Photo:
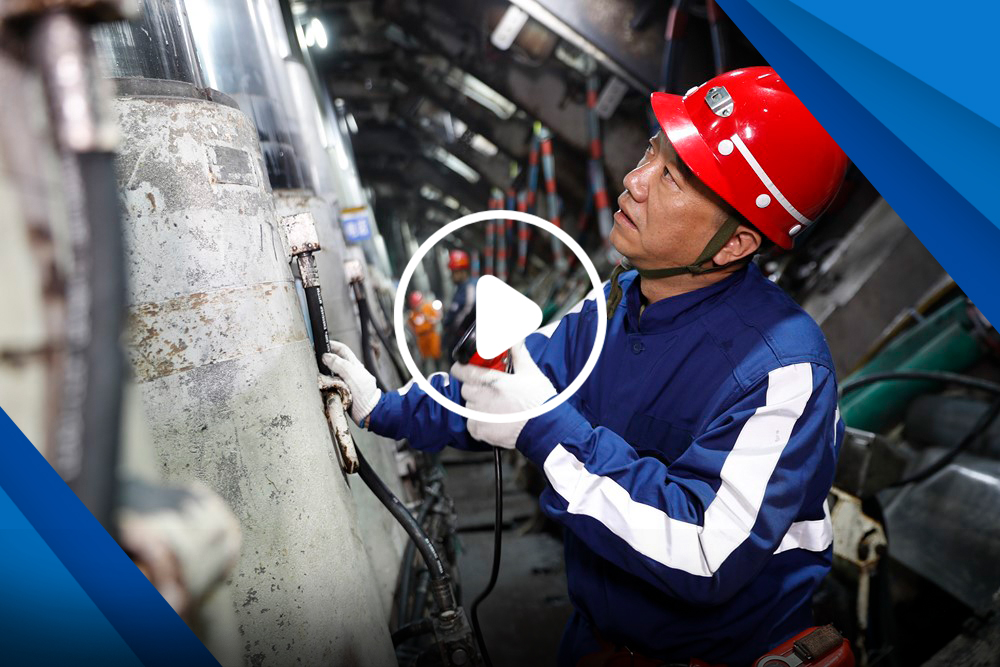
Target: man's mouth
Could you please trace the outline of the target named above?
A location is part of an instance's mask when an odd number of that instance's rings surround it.
[[[631,218],[621,209],[620,209],[615,212],[613,218],[615,222],[625,227],[638,230],[637,226]]]

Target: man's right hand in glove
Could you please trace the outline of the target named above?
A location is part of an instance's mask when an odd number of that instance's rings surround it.
[[[330,341],[331,353],[324,354],[322,360],[324,364],[334,374],[340,377],[348,387],[352,396],[350,415],[355,423],[363,426],[366,418],[374,408],[381,398],[382,392],[378,389],[375,377],[369,373],[362,363],[348,346],[340,342]]]

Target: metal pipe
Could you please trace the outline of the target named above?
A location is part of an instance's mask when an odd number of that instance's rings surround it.
[[[31,36],[31,57],[41,73],[60,156],[75,269],[67,284],[66,348],[59,419],[56,427],[53,459],[56,469],[110,534],[115,535],[113,516],[116,502],[122,395],[124,383],[124,356],[121,345],[126,297],[124,255],[114,160],[114,131],[104,108],[108,101],[95,67],[93,44],[84,20],[66,12],[54,11],[40,18]]]

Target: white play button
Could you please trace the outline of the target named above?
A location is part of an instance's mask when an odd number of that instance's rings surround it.
[[[542,322],[543,314],[538,305],[494,276],[486,275],[478,279],[476,289],[476,343],[477,353],[484,359],[493,359],[520,342],[528,335],[538,329]]]

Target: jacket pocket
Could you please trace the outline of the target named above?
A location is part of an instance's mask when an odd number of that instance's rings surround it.
[[[668,421],[647,415],[639,414],[630,419],[624,438],[637,452],[641,456],[652,456],[669,465],[685,452],[693,440],[692,432]]]

